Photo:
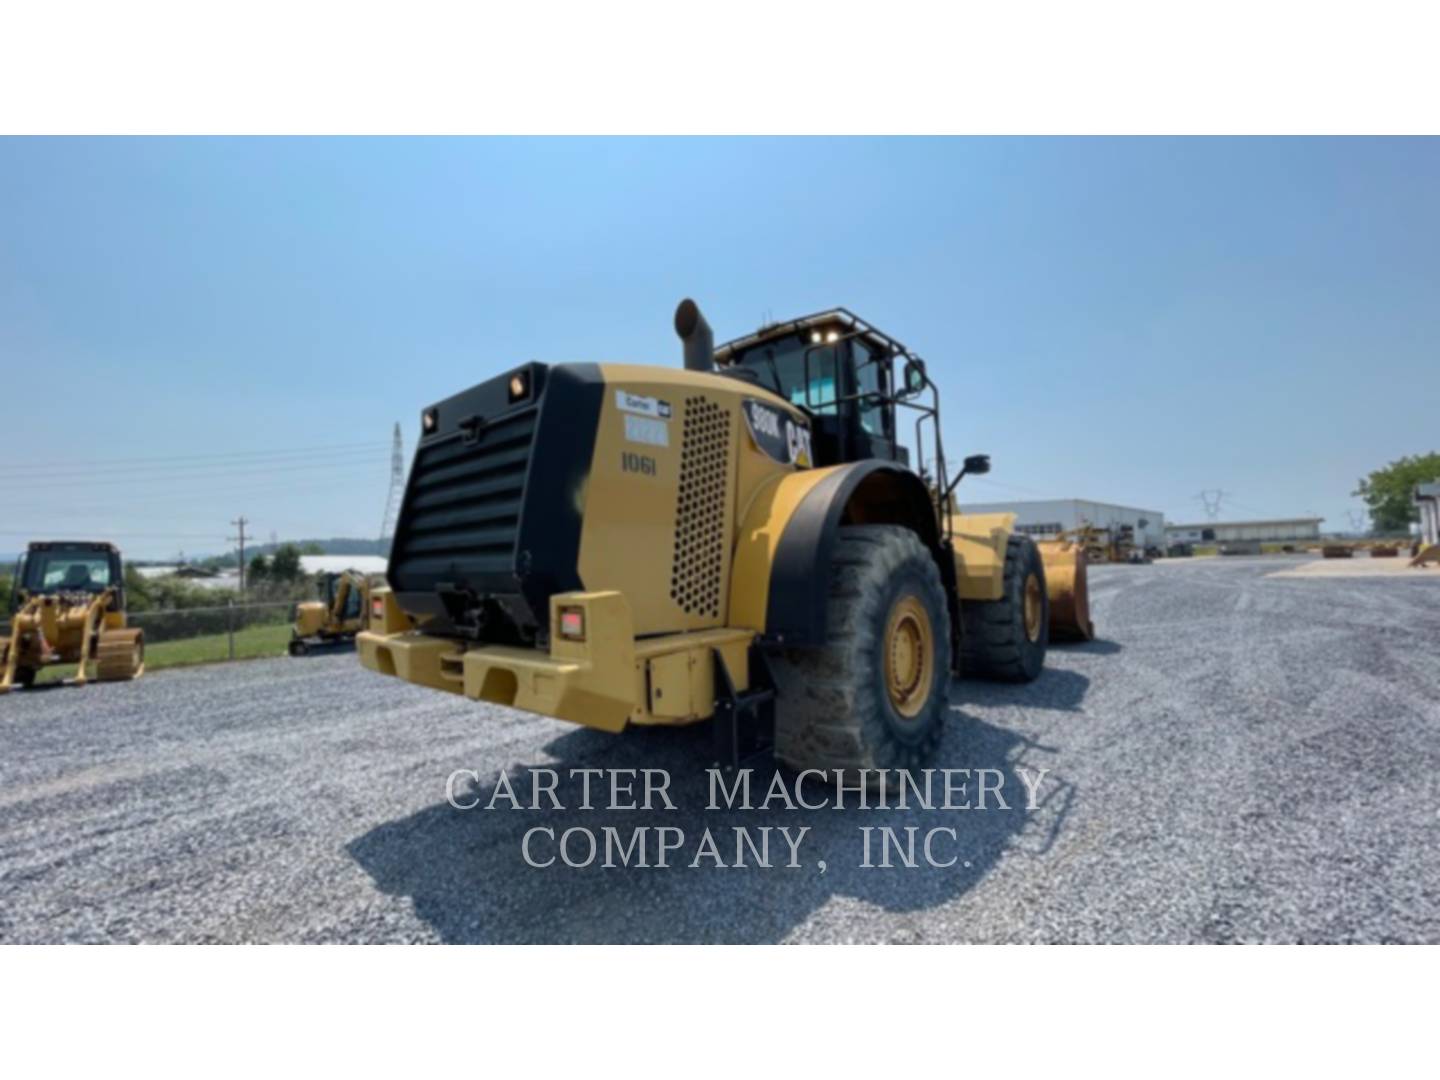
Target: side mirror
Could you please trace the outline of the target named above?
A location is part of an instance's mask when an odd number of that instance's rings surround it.
[[[923,391],[927,383],[923,362],[916,360],[908,360],[904,366],[903,375],[906,394],[912,396]]]
[[[984,475],[990,471],[990,457],[986,454],[969,455],[964,459],[962,472],[967,475]]]

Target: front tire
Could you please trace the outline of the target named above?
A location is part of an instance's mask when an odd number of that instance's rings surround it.
[[[950,627],[946,596],[933,554],[913,531],[899,526],[867,525],[840,528],[830,569],[826,642],[822,648],[786,650],[771,661],[777,684],[775,756],[796,770],[912,770],[926,763],[941,739],[947,707],[950,670]]]
[[[1042,560],[1034,541],[1027,536],[1011,535],[1007,543],[1001,599],[988,602],[962,600],[960,611],[962,625],[961,656],[961,673],[1007,682],[1029,682],[1038,677],[1043,669],[1049,641],[1049,601]]]

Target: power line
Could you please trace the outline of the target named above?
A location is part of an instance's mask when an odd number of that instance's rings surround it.
[[[236,459],[251,459],[281,456],[310,455],[343,450],[382,450],[386,448],[386,442],[370,440],[363,442],[306,447],[224,452],[144,457],[57,461],[51,461],[35,466],[13,465],[0,465],[0,472],[30,473],[36,469],[52,468],[58,469],[88,470],[102,467]]]
[[[78,476],[54,477],[35,476],[16,480],[0,478],[0,489],[13,490],[30,487],[55,488],[70,488],[100,485],[111,487],[118,485],[166,483],[196,480],[200,481],[272,476],[299,471],[329,470],[337,472],[374,469],[383,460],[383,456],[375,455],[361,460],[318,462],[313,461],[229,468],[214,472],[196,470],[166,474],[126,476],[112,474],[82,478]]]
[[[97,528],[94,533],[109,538],[114,537],[136,539],[174,539],[220,541],[226,539],[222,534],[212,533],[161,533],[118,531]],[[65,534],[68,530],[40,529],[0,530],[0,536],[24,537],[29,538],[44,536],[57,539],[60,534]],[[80,535],[72,531],[68,531],[73,536]]]
[[[232,500],[244,497],[264,498],[273,502],[284,502],[316,495],[331,494],[336,491],[335,479],[316,477],[309,478],[310,483],[300,484],[251,483],[237,486],[213,486],[198,490],[167,490],[142,494],[145,507],[184,502],[190,506],[211,505],[217,500]],[[92,518],[97,514],[135,514],[136,506],[133,500],[116,503],[56,495],[63,500],[59,505],[44,505],[38,492],[35,497],[23,499],[7,499],[7,508],[26,515],[83,517]],[[369,493],[380,480],[367,478],[348,482],[347,492],[352,494],[359,490]],[[116,491],[110,493],[123,496],[127,493]]]
[[[1049,495],[1038,490],[1003,481],[999,481],[987,476],[973,476],[967,475],[964,482],[968,484],[972,482],[1029,495],[1037,499],[1048,500],[1058,497]],[[959,491],[957,487],[957,496]]]
[[[279,471],[304,465],[338,465],[379,459],[385,453],[377,449],[288,456],[274,459],[219,462],[200,462],[59,471],[42,467],[0,476],[0,485],[31,481],[52,482],[78,479],[107,481],[125,477],[181,477],[189,475],[212,475],[232,472]]]
[[[1235,499],[1231,496],[1230,503],[1236,508],[1257,514],[1268,514],[1270,511],[1259,508]]]

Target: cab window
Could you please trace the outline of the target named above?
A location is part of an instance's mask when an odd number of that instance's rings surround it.
[[[808,380],[805,380],[802,357],[801,371],[797,372],[797,384],[792,390],[790,396],[792,403],[803,406],[818,414],[831,415],[838,411],[837,375],[835,350],[832,346],[817,349],[810,354]]]
[[[836,346],[817,347],[803,335],[797,334],[754,346],[738,356],[735,362],[754,372],[758,384],[774,391],[787,400],[818,414],[835,414],[838,410],[837,365]]]
[[[885,429],[885,411],[880,397],[886,389],[882,383],[881,362],[870,347],[858,338],[851,342],[853,354],[858,394],[862,396],[859,408],[859,420],[863,429],[870,435],[883,438],[888,434]],[[866,400],[864,395],[877,395]]]
[[[110,583],[110,567],[108,558],[102,554],[66,554],[56,553],[43,558],[32,558],[28,583],[30,588],[46,591],[56,590],[97,591],[106,588]]]

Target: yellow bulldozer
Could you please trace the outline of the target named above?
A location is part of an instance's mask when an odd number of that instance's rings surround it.
[[[1014,528],[1014,515],[957,513],[952,495],[963,476],[989,471],[988,456],[972,455],[952,474],[941,445],[940,395],[919,355],[845,308],[771,325],[717,348],[699,308],[687,299],[675,311],[684,367],[527,363],[422,410],[420,437],[393,539],[386,587],[374,590],[369,627],[357,637],[360,660],[370,670],[472,699],[514,707],[612,732],[634,725],[714,724],[717,756],[730,763],[767,744],[792,769],[906,770],[926,763],[942,736],[952,672],[1020,683],[1040,676],[1050,639],[1090,637],[1083,553],[1074,543],[1037,544]],[[914,457],[901,437],[914,433]]]
[[[297,603],[291,639],[288,649],[291,656],[305,656],[313,647],[347,644],[364,628],[371,587],[370,579],[359,571],[348,569],[337,573],[328,572],[318,575],[317,586],[318,600]]]
[[[58,664],[77,664],[77,671],[69,683],[82,686],[89,681],[92,661],[98,681],[130,680],[141,675],[144,669],[144,631],[127,627],[122,567],[119,550],[105,542],[32,542],[16,568],[8,634],[0,637],[0,695],[17,686],[30,687],[43,667]]]

